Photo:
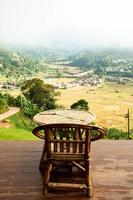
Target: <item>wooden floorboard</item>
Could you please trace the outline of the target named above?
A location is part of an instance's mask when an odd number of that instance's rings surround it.
[[[60,191],[60,193],[55,191],[50,193],[46,196],[42,196],[42,178],[38,168],[41,152],[43,145],[42,141],[26,141],[22,142],[14,141],[0,141],[0,200],[52,200],[60,200],[58,199],[66,200],[71,199],[76,200],[78,199],[83,200],[87,199],[82,191],[78,192],[68,191]],[[90,200],[133,200],[133,141],[129,140],[116,141],[106,140],[102,140],[93,143],[91,150],[91,167],[93,183],[93,196]]]

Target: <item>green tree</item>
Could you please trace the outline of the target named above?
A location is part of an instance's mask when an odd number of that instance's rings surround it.
[[[36,78],[35,78],[34,79],[25,81],[22,85],[21,89],[23,93],[23,94],[27,100],[29,100],[34,104],[36,104],[39,108],[44,110],[53,109],[56,107],[55,100],[56,102],[55,96],[59,95],[59,93],[56,93],[54,87],[52,85],[46,84],[41,80]]]
[[[82,110],[89,110],[88,103],[86,100],[82,99],[79,100],[75,103],[71,105],[71,109]]]

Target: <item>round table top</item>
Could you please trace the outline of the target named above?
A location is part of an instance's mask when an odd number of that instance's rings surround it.
[[[41,112],[34,116],[33,120],[37,123],[41,125],[46,124],[61,124],[65,123],[72,124],[88,124],[92,122],[96,117],[95,114],[81,110],[63,109],[55,109],[53,110],[49,110]]]

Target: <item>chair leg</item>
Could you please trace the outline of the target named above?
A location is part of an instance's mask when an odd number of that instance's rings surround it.
[[[47,194],[48,184],[50,177],[50,173],[52,165],[51,161],[49,160],[47,160],[46,164],[45,162],[44,171],[43,181],[44,185],[43,192],[44,195]]]
[[[48,191],[47,187],[43,187],[43,195],[46,195]]]
[[[87,197],[91,197],[91,189],[87,188],[86,189],[86,193]]]
[[[86,178],[85,176],[86,182],[86,193],[88,197],[91,197],[92,196],[92,192],[91,187],[92,186],[90,173],[89,160],[87,160],[85,164],[86,166],[85,165],[86,171],[86,176],[85,174]]]
[[[86,188],[86,194],[88,197],[92,197],[93,196],[92,183],[90,178],[90,182],[89,187]]]

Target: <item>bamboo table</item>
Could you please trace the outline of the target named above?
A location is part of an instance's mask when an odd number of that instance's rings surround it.
[[[33,119],[36,123],[41,125],[46,124],[60,124],[64,123],[73,124],[88,124],[95,120],[96,118],[95,114],[81,110],[64,109],[53,109],[55,110],[51,110],[40,112],[39,114],[35,115]]]

